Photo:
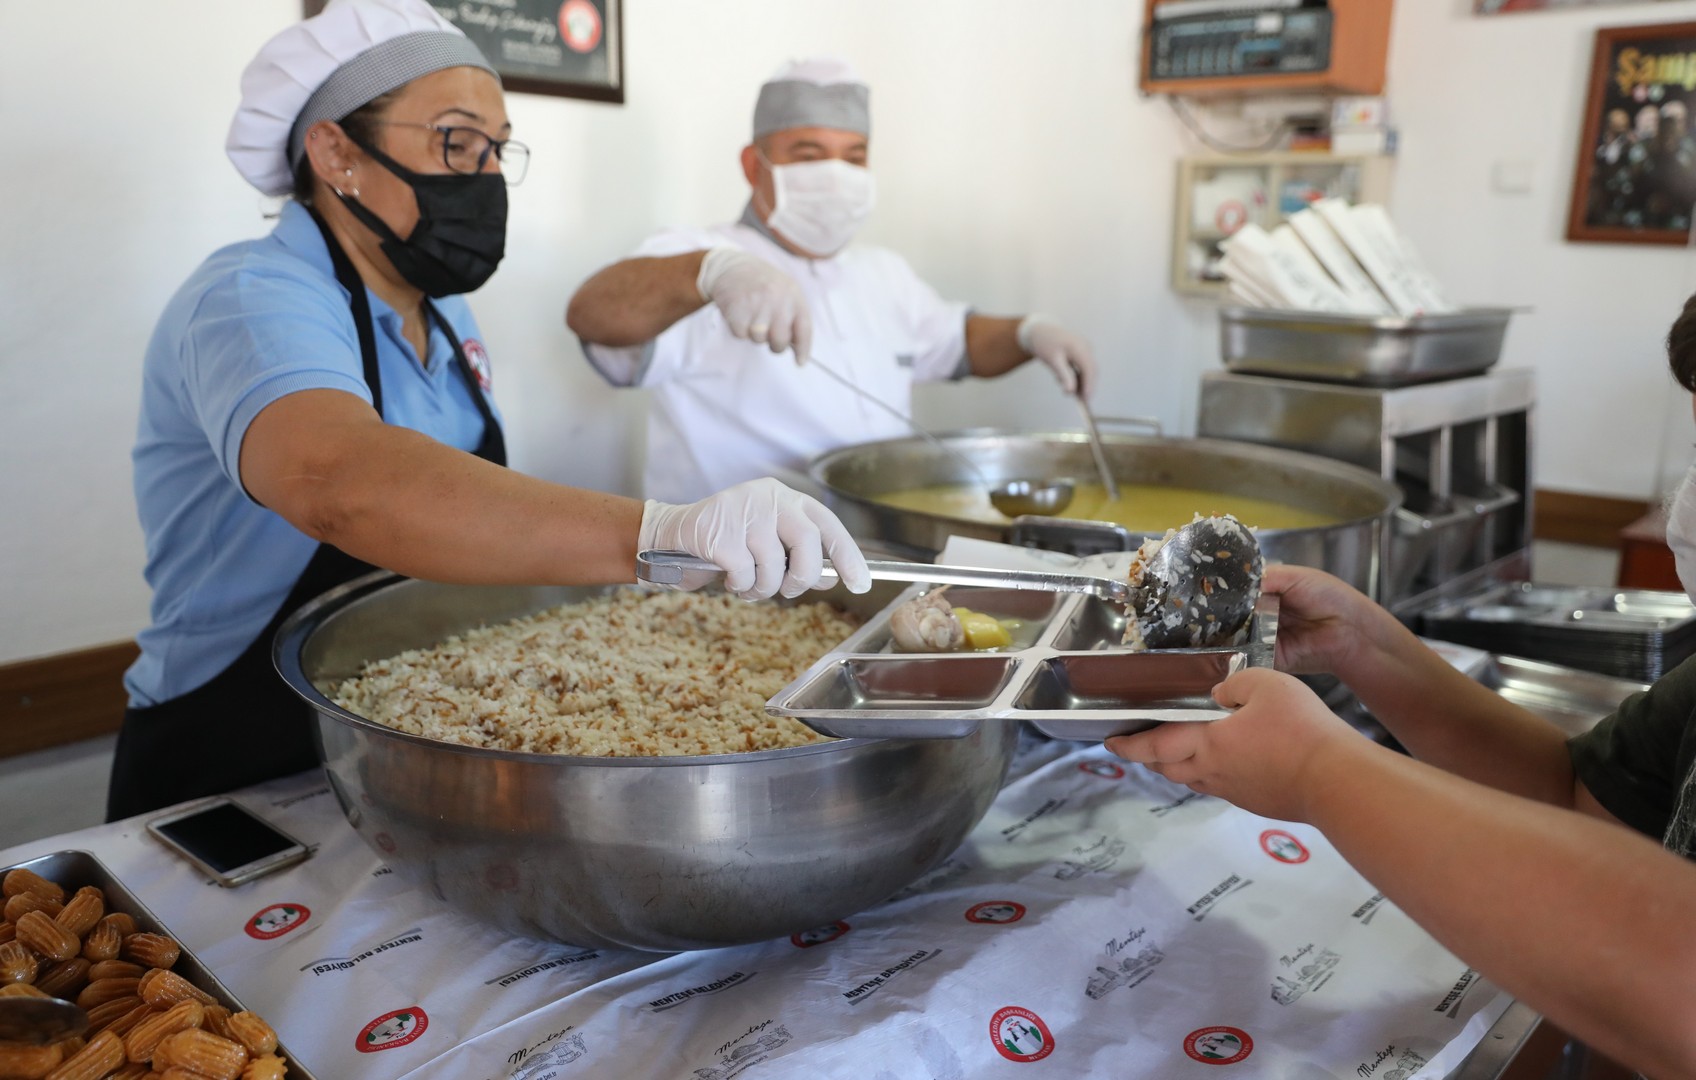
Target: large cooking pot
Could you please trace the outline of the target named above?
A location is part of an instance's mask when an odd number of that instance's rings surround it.
[[[1226,440],[1165,438],[1104,434],[1105,450],[1116,479],[1123,483],[1177,486],[1269,500],[1334,517],[1336,524],[1309,528],[1256,530],[1267,559],[1331,571],[1369,595],[1378,597],[1391,518],[1403,499],[1398,487],[1357,466],[1305,453]],[[975,430],[938,436],[945,449],[915,436],[847,446],[821,455],[810,464],[810,477],[826,491],[826,500],[855,534],[928,559],[941,549],[951,534],[1007,542],[1014,539],[1014,521],[996,524],[895,507],[876,501],[881,494],[940,485],[981,483],[968,462],[991,484],[1019,478],[1094,477],[1095,471],[1087,438],[1082,433]],[[1099,528],[1100,546],[1135,548],[1145,537]],[[1085,525],[1068,521],[1068,532]]]
[[[377,572],[332,591],[298,611],[278,632],[273,657],[284,680],[312,706],[329,780],[350,822],[393,868],[462,910],[517,933],[578,944],[668,951],[739,944],[824,926],[887,898],[944,859],[979,821],[997,794],[1016,743],[1016,724],[983,724],[975,735],[956,740],[844,740],[783,750],[704,757],[626,758],[573,757],[469,748],[405,734],[350,713],[330,701],[325,692],[370,661],[439,642],[452,634],[602,594],[606,589],[448,587]],[[882,584],[870,594],[812,593],[862,616],[879,610],[899,592],[900,584]]]

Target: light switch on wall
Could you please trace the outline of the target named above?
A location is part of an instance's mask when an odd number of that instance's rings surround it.
[[[1492,170],[1492,190],[1497,194],[1516,195],[1530,194],[1534,185],[1534,165],[1532,161],[1518,160],[1502,160],[1494,163]]]

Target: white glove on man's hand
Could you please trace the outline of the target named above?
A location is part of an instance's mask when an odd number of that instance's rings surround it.
[[[1089,399],[1094,389],[1098,370],[1088,341],[1043,316],[1032,314],[1020,322],[1016,334],[1017,343],[1026,353],[1041,361],[1053,371],[1066,393]]]
[[[675,505],[647,500],[639,533],[638,550],[681,550],[714,563],[724,570],[727,590],[745,600],[767,599],[776,594],[791,598],[819,584],[826,556],[850,592],[865,593],[872,583],[863,556],[843,524],[820,501],[767,478],[741,483],[690,505]],[[685,582],[684,588],[698,587],[702,582]]]
[[[804,293],[793,279],[767,262],[732,245],[711,247],[703,259],[696,283],[702,297],[718,306],[733,336],[767,345],[774,354],[793,348],[797,363],[804,363],[809,356],[812,334],[811,316]]]

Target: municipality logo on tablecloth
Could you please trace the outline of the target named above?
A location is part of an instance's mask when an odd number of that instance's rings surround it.
[[[1053,1052],[1055,1040],[1046,1023],[1036,1013],[1018,1006],[1008,1006],[1000,1009],[991,1018],[989,1030],[992,1043],[999,1054],[1010,1062],[1027,1063],[1043,1060]]]
[[[417,1040],[427,1030],[429,1023],[428,1016],[422,1008],[414,1005],[386,1013],[367,1023],[355,1039],[355,1049],[362,1053],[370,1053],[405,1046]]]
[[[822,926],[809,929],[792,934],[790,940],[792,945],[798,948],[808,948],[836,940],[850,931],[852,927],[842,920]]]
[[[1307,862],[1311,856],[1309,849],[1298,839],[1287,831],[1274,829],[1263,831],[1260,835],[1259,842],[1263,851],[1277,861],[1288,864],[1298,864]]]
[[[1254,1044],[1248,1033],[1238,1028],[1226,1026],[1212,1026],[1196,1030],[1188,1035],[1184,1042],[1185,1053],[1193,1060],[1211,1065],[1231,1065],[1246,1059],[1252,1052]]]
[[[306,905],[297,903],[281,903],[268,906],[252,916],[244,926],[246,935],[258,940],[271,940],[282,936],[304,925],[311,916],[311,910]]]
[[[1020,921],[1028,911],[1025,905],[1010,900],[992,900],[979,903],[968,909],[964,916],[967,921],[976,924],[1008,924]]]

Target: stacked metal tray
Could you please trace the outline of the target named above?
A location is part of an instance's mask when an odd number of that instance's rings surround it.
[[[70,893],[87,886],[97,887],[104,893],[107,912],[123,912],[133,917],[142,931],[169,936],[181,942],[98,858],[86,851],[64,850],[0,868],[0,878],[13,869],[24,868],[60,885]],[[183,946],[179,957],[171,970],[233,1012],[243,1011],[245,1007],[187,947]],[[289,1080],[315,1080],[313,1076],[286,1046],[279,1045],[277,1053],[287,1059],[285,1077]]]
[[[1211,700],[1212,688],[1239,669],[1272,666],[1277,628],[1277,598],[1262,596],[1243,645],[1225,648],[1136,652],[1122,645],[1126,617],[1121,606],[1089,596],[988,588],[950,587],[950,603],[1020,623],[1011,646],[995,651],[919,654],[896,652],[888,622],[895,607],[936,587],[916,584],[767,702],[767,713],[798,719],[822,734],[845,738],[956,738],[968,735],[984,722],[1027,721],[1046,735],[1060,739],[1097,740],[1140,731],[1162,722],[1216,719],[1227,714]]]
[[[1495,652],[1536,659],[1641,682],[1652,682],[1696,652],[1696,606],[1681,593],[1507,582],[1424,611],[1421,624],[1426,635]]]
[[[1475,308],[1449,314],[1406,317],[1341,315],[1314,312],[1228,307],[1220,313],[1222,361],[1230,371],[1391,387],[1476,374],[1494,366],[1501,355],[1512,308]]]

